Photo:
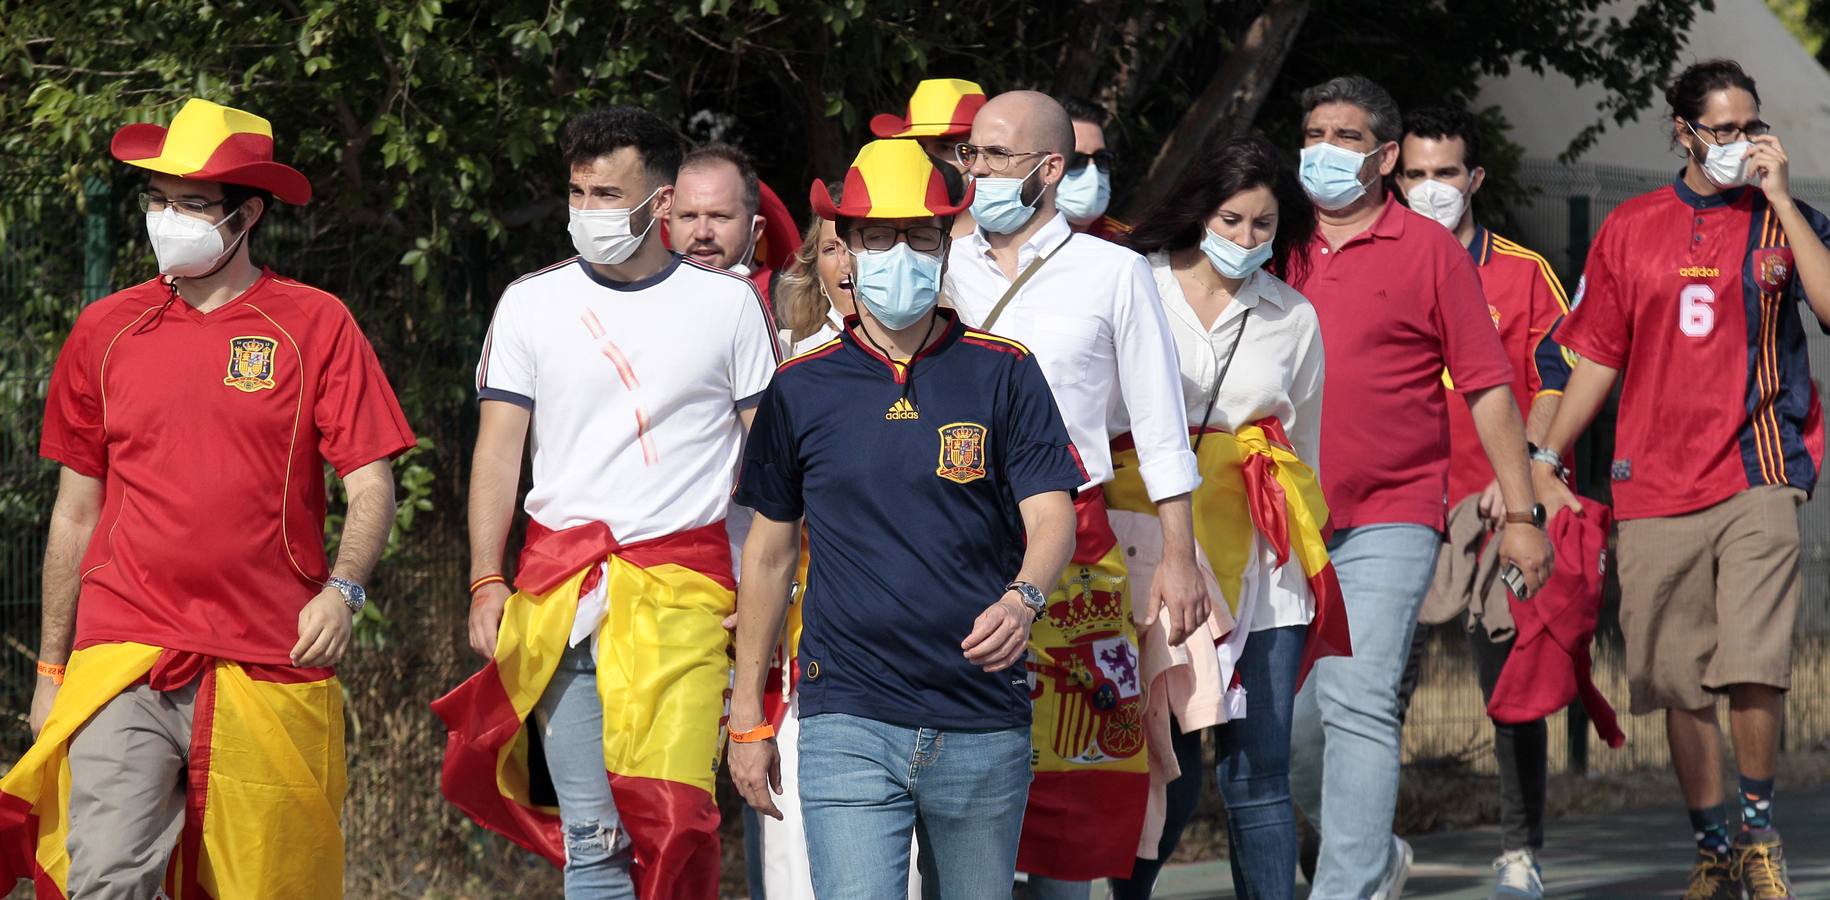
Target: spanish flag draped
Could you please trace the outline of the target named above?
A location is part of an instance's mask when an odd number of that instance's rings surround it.
[[[1306,576],[1316,603],[1301,665],[1298,686],[1319,657],[1352,654],[1343,597],[1327,552],[1328,508],[1315,472],[1294,454],[1280,422],[1273,417],[1240,428],[1236,435],[1208,428],[1195,450],[1203,482],[1192,497],[1195,539],[1208,559],[1230,609],[1237,614],[1243,574],[1250,563],[1254,533],[1270,546],[1280,567],[1294,558]],[[1141,478],[1137,453],[1126,434],[1113,441],[1115,479],[1107,486],[1113,509],[1155,514]]]
[[[342,897],[344,847],[339,818],[346,789],[342,688],[330,670],[248,665],[135,643],[108,643],[79,650],[69,659],[65,682],[38,740],[0,782],[0,884],[31,877],[39,898],[65,898],[69,865],[66,847],[70,790],[69,747],[73,735],[112,699],[139,683],[164,692],[197,682],[187,771],[185,821],[165,877],[164,892],[175,900],[288,897],[305,900]]]
[[[636,890],[643,899],[716,898],[721,861],[713,783],[721,749],[722,703],[729,682],[728,635],[721,623],[735,608],[729,546],[722,523],[622,547],[602,522],[551,532],[533,524],[517,572],[518,589],[505,606],[495,657],[484,669],[432,705],[450,731],[441,784],[446,797],[474,820],[561,866],[564,859],[562,826],[537,739],[527,722],[566,650],[580,601],[602,582],[609,609],[595,631],[598,687],[602,702],[607,777],[633,848]]]
[[[1082,493],[1075,503],[1078,521],[1075,554],[1050,598],[1045,616],[1032,626],[1028,667],[1031,677],[1033,778],[1023,825],[1018,861],[1020,871],[1056,879],[1081,881],[1104,877],[1129,877],[1144,816],[1149,780],[1135,629],[1130,618],[1129,585],[1121,549],[1111,529],[1102,492],[1097,488]]]

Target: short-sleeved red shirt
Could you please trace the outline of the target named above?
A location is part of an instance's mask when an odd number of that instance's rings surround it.
[[[1459,390],[1470,391],[1511,384],[1513,374],[1491,320],[1475,268],[1466,249],[1439,224],[1389,198],[1371,228],[1333,250],[1319,232],[1297,259],[1292,284],[1312,302],[1318,315],[1328,372],[1324,389],[1320,470],[1334,528],[1408,522],[1443,529],[1447,509],[1448,425],[1442,375],[1446,368]]]
[[[1527,415],[1536,396],[1545,392],[1560,392],[1567,382],[1570,365],[1551,332],[1568,309],[1567,296],[1546,258],[1529,249],[1478,226],[1467,250],[1475,263],[1491,317],[1513,371],[1512,388],[1522,415]],[[1452,504],[1484,490],[1495,476],[1467,405],[1455,397],[1446,402],[1450,423],[1449,499]]]
[[[325,462],[341,475],[412,447],[413,435],[367,340],[337,297],[266,272],[236,300],[204,315],[191,307],[156,279],[103,298],[84,310],[57,360],[48,395],[40,454],[104,483],[103,509],[81,565],[75,647],[129,640],[248,663],[288,666],[300,609],[321,590],[328,573],[324,546]]]
[[[1745,188],[1702,197],[1679,177],[1673,184],[1625,201],[1608,216],[1593,240],[1574,308],[1558,333],[1560,341],[1584,358],[1623,371],[1611,477],[1615,511],[1621,519],[1680,515],[1717,504],[1754,485],[1785,484],[1812,491],[1825,453],[1822,413],[1811,375],[1798,303],[1803,297],[1787,236],[1759,188]],[[1820,242],[1830,235],[1830,219],[1800,203]]]

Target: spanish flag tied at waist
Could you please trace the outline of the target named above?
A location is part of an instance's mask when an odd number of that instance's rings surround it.
[[[32,878],[39,898],[65,898],[67,886],[71,741],[80,728],[116,697],[141,683],[163,692],[196,685],[185,788],[184,822],[162,886],[172,900],[259,898],[333,898],[342,897],[344,845],[339,820],[346,787],[342,688],[330,669],[250,665],[136,643],[97,644],[75,652],[68,661],[66,678],[39,738],[0,782],[0,884]]]
[[[1129,587],[1122,552],[1110,527],[1102,490],[1095,487],[1076,498],[1077,528],[1075,553],[1049,599],[1045,615],[1032,626],[1028,660],[1032,705],[1032,779],[1019,847],[1018,868],[1033,875],[1078,881],[1130,875],[1150,777],[1144,748],[1143,695],[1139,678],[1136,632],[1130,617]]]
[[[1279,420],[1271,417],[1241,427],[1236,435],[1215,429],[1190,429],[1202,483],[1192,497],[1195,539],[1211,566],[1231,611],[1237,616],[1243,574],[1250,563],[1254,535],[1260,536],[1275,554],[1278,567],[1294,560],[1301,566],[1316,602],[1299,671],[1298,688],[1318,658],[1351,655],[1351,642],[1343,596],[1327,552],[1328,508],[1316,473],[1294,453]],[[1141,478],[1137,453],[1127,434],[1113,442],[1115,476],[1107,489],[1114,510],[1156,514]]]
[[[441,782],[444,796],[480,824],[562,866],[565,854],[561,821],[529,718],[570,643],[581,601],[601,585],[608,609],[594,631],[598,692],[603,705],[605,773],[633,849],[636,890],[643,899],[716,898],[721,861],[713,780],[720,756],[723,701],[729,681],[728,635],[721,623],[735,608],[729,546],[722,523],[624,546],[600,522],[554,531],[532,522],[517,570],[517,589],[504,608],[494,660],[432,706],[450,731]]]

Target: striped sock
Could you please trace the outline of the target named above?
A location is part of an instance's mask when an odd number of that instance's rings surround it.
[[[1725,804],[1718,804],[1706,809],[1693,809],[1688,811],[1696,842],[1700,850],[1719,856],[1727,856],[1730,852],[1730,844],[1726,822],[1727,812]]]
[[[1743,830],[1756,830],[1770,828],[1772,819],[1772,804],[1775,782],[1774,778],[1755,779],[1742,774],[1739,778],[1740,787]]]

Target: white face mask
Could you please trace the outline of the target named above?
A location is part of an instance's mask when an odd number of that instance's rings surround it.
[[[1406,194],[1407,203],[1412,210],[1433,219],[1452,231],[1459,225],[1467,208],[1468,196],[1461,191],[1446,183],[1435,180],[1427,180],[1414,185]]]
[[[245,233],[237,235],[235,242],[225,246],[218,226],[240,213],[239,207],[217,223],[177,213],[170,205],[160,211],[146,213],[147,230],[161,273],[173,277],[195,278],[214,273],[236,249]]]
[[[577,253],[587,262],[609,265],[619,265],[632,256],[641,245],[654,225],[654,216],[640,234],[632,233],[631,217],[636,209],[646,207],[659,190],[659,186],[634,207],[583,210],[569,206],[569,233]]]
[[[1703,141],[1694,128],[1686,122],[1696,140],[1704,144],[1707,149],[1702,162],[1702,168],[1707,178],[1720,188],[1734,188],[1749,183],[1749,169],[1746,156],[1751,149],[1751,142],[1744,140],[1726,144],[1711,144]]]

